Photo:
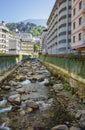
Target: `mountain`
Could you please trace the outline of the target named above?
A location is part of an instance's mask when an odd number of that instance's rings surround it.
[[[35,25],[37,24],[31,23],[27,21],[27,22],[11,23],[7,23],[6,25],[9,29],[11,34],[14,32],[18,31],[21,32],[31,33],[33,36],[40,36],[42,32],[45,28],[46,27],[40,26]]]
[[[6,25],[9,29],[9,30],[14,32],[15,30],[16,32],[16,29],[21,32],[29,32],[29,31],[34,29],[36,26],[36,24],[27,22],[28,23],[21,22],[19,23],[7,23]]]
[[[28,19],[21,22],[27,23],[30,22],[28,23],[33,23],[37,25],[37,26],[41,26],[46,27],[46,25],[47,19]]]
[[[16,31],[16,30],[20,32],[24,32],[28,33],[29,32],[34,36],[39,36],[46,27],[46,24],[47,20],[45,19],[27,19],[29,20],[25,20],[17,23],[7,23],[6,25],[9,29],[11,33]]]

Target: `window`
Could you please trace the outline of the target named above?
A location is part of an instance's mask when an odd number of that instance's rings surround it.
[[[75,36],[73,36],[73,43],[75,43]]]
[[[79,41],[81,41],[81,33],[79,33]]]
[[[74,7],[73,11],[73,15],[77,14],[76,13],[76,9]]]
[[[82,23],[82,17],[80,17],[79,20],[79,25],[83,24]]]
[[[73,24],[73,29],[75,29],[76,25],[75,21]]]
[[[79,4],[79,10],[82,9],[82,1],[80,1]]]

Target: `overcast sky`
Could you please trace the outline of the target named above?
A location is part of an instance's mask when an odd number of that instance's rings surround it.
[[[6,23],[9,22],[17,22],[22,21],[28,19],[48,19],[48,18],[50,14],[54,4],[56,0],[0,0],[0,23],[2,20],[6,22]]]

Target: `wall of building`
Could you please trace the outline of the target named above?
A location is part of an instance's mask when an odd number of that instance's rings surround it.
[[[16,38],[12,36],[10,37],[9,38],[9,46],[8,53],[6,54],[15,55],[19,55],[21,51],[21,44],[20,39],[16,39]]]
[[[9,47],[8,43],[9,37],[9,32],[8,34],[9,31],[7,27],[2,23],[0,23],[0,53],[7,53],[8,51],[8,45]]]
[[[74,50],[77,51],[85,52],[85,34],[84,36],[85,32],[85,0],[77,0],[79,1],[75,0],[76,1],[72,0],[72,40],[71,45]]]
[[[28,41],[29,42],[26,42],[22,41],[21,44],[21,51],[23,55],[29,55],[33,54],[34,50],[33,45],[33,43]]]
[[[71,0],[56,0],[55,4],[53,8],[47,23],[48,27],[48,42],[47,40],[48,48],[48,53],[51,54],[65,54],[70,53],[71,35]]]

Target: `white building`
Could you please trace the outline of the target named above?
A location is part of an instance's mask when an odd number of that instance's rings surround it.
[[[41,35],[41,45],[42,43],[41,48],[41,52],[45,54],[49,53],[48,52],[47,45],[47,31],[49,30],[46,29],[44,30],[43,31]]]
[[[14,55],[18,55],[21,54],[21,44],[20,39],[13,37],[15,36],[10,35],[9,38],[9,47],[8,54]]]
[[[32,41],[32,34],[29,33],[17,32],[13,34],[15,35],[14,36],[17,38],[21,39],[23,41]]]
[[[9,32],[8,28],[3,24],[5,23],[0,23],[0,53],[7,53],[8,52],[8,48],[9,44],[8,45],[9,39]]]
[[[70,53],[71,36],[71,0],[56,0],[56,1],[49,17],[47,22],[48,30],[48,53],[51,54],[63,54]]]

